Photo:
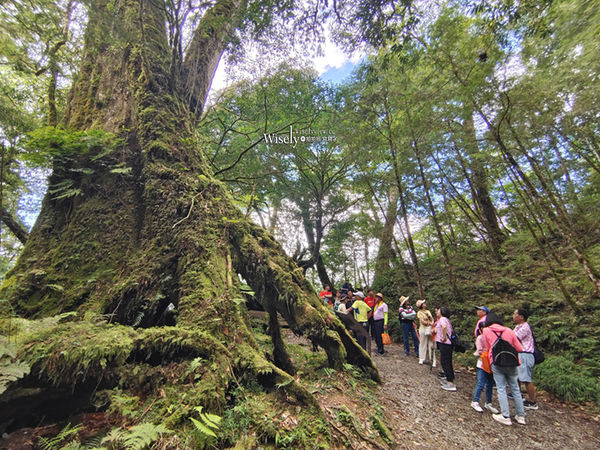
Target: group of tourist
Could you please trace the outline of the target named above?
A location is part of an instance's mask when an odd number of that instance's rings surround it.
[[[359,287],[354,292],[351,285],[345,283],[334,297],[328,284],[320,294],[321,299],[336,311],[343,314],[354,313],[355,320],[363,327],[366,332],[365,334],[357,333],[356,338],[359,344],[366,350],[368,335],[376,342],[376,355],[381,355],[385,354],[383,342],[383,333],[387,331],[388,315],[388,306],[384,301],[383,294],[379,293],[375,294],[373,290],[368,290],[366,297]]]
[[[515,326],[514,330],[505,326],[501,317],[484,306],[477,306],[475,310],[478,317],[474,332],[477,361],[477,381],[471,406],[476,412],[483,413],[485,409],[491,412],[493,419],[505,425],[511,425],[509,397],[514,400],[516,413],[515,418],[517,423],[525,425],[525,410],[537,410],[536,389],[532,382],[532,370],[535,364],[534,352],[535,342],[532,330],[528,322],[529,312],[525,309],[516,309],[512,316]],[[419,364],[429,364],[436,368],[436,346],[439,351],[442,370],[439,375],[442,389],[449,391],[457,391],[453,367],[454,333],[448,306],[435,307],[435,319],[427,307],[427,300],[421,299],[416,302],[416,312],[411,305],[409,297],[400,296],[398,313],[403,335],[404,353],[410,356],[410,340],[412,339],[415,354],[419,359]],[[369,289],[366,297],[360,289],[353,290],[346,282],[335,295],[331,291],[330,286],[325,286],[319,297],[338,313],[354,313],[354,317],[367,333],[357,333],[356,338],[360,345],[366,349],[368,332],[377,344],[376,355],[385,355],[382,334],[387,330],[388,316],[388,307],[382,294]],[[500,412],[492,405],[493,387],[496,386]],[[523,400],[519,383],[524,383],[528,398]],[[480,397],[485,390],[485,404],[481,406]],[[419,324],[417,335],[416,319]]]

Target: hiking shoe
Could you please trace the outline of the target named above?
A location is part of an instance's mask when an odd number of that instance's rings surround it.
[[[505,417],[500,414],[493,414],[492,417],[495,420],[505,425],[509,425],[508,426],[512,425],[512,421],[511,421],[510,417]]]
[[[483,411],[483,410],[478,402],[472,402],[471,405],[472,408],[476,411],[480,413],[484,412]]]
[[[441,385],[442,389],[448,391],[455,391],[457,390],[456,385],[447,383]]]
[[[525,417],[523,416],[516,415],[515,418],[516,422],[522,425],[526,425]]]
[[[494,414],[498,414],[499,412],[499,410],[494,407],[493,406],[491,403],[486,403],[484,407],[484,408],[488,410]]]
[[[524,400],[523,405],[524,405],[524,409],[529,410],[538,410],[539,408],[537,403],[536,402],[532,402],[528,400]]]

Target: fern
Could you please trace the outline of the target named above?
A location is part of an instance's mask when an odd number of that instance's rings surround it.
[[[16,360],[16,350],[13,344],[0,335],[0,395],[6,391],[9,384],[22,378],[30,372],[30,366],[24,362]]]
[[[74,447],[70,444],[80,445],[73,442],[76,436],[83,427],[80,423],[72,428],[70,422],[66,427],[61,430],[55,437],[48,439],[41,437],[39,441],[40,446],[45,450],[56,450],[65,448],[66,444],[69,443],[69,448],[81,448],[79,447]]]
[[[110,448],[123,448],[133,450],[141,450],[149,446],[159,439],[162,434],[169,434],[173,432],[161,424],[157,425],[150,423],[142,423],[127,429],[114,429],[100,442],[104,445],[109,445]]]
[[[200,406],[193,409],[199,413],[199,420],[192,417],[190,419],[199,433],[205,440],[213,438],[216,439],[217,437],[216,432],[219,430],[221,422],[221,417],[213,414],[207,413],[202,413],[204,407]]]

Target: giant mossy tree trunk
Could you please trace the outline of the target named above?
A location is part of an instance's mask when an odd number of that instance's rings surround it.
[[[227,187],[215,180],[194,137],[193,122],[204,87],[193,85],[186,70],[174,70],[166,35],[164,13],[155,1],[93,1],[86,34],[84,59],[68,103],[64,126],[84,140],[90,130],[100,130],[122,138],[109,148],[98,148],[55,163],[49,190],[66,181],[79,195],[56,198],[57,194],[46,194],[41,212],[17,264],[3,284],[2,296],[8,298],[13,311],[22,317],[39,318],[76,310],[80,319],[108,321],[97,332],[106,334],[112,325],[128,341],[137,342],[118,357],[102,357],[104,368],[99,377],[107,381],[106,370],[118,371],[158,345],[152,339],[181,346],[177,334],[201,333],[197,346],[189,344],[170,361],[168,351],[156,352],[164,365],[209,353],[216,361],[221,385],[247,369],[270,374],[265,383],[281,383],[298,400],[315,406],[314,400],[283,371],[294,372],[277,329],[273,334],[275,368],[259,351],[247,322],[236,274],[242,275],[270,314],[281,313],[295,333],[303,334],[326,351],[330,367],[339,367],[346,361],[364,368],[374,380],[379,377],[368,355],[351,338],[337,318],[322,306],[300,270],[266,231],[246,220],[234,205]],[[72,383],[73,379],[52,373],[53,369],[69,372],[60,362],[68,357],[46,344],[47,353],[30,356],[34,374],[44,374],[59,383]],[[206,389],[211,405],[224,406],[226,387]],[[197,58],[212,58],[223,49],[212,44],[210,51],[196,51]],[[200,62],[189,65],[211,72],[215,64]],[[200,23],[208,28],[195,31],[205,36],[220,27]],[[65,333],[82,331],[79,324],[64,327]],[[237,13],[221,6],[220,13],[233,18]],[[213,74],[207,72],[197,78],[203,85]],[[87,345],[97,345],[91,336]],[[214,371],[207,371],[206,377],[214,377]],[[140,330],[136,339],[133,326]],[[95,325],[85,333],[92,335]],[[149,335],[146,329],[158,329]]]

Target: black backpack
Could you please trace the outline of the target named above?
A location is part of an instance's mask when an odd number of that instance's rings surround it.
[[[520,365],[516,348],[507,341],[502,338],[502,332],[498,333],[494,332],[498,338],[492,347],[492,361],[494,365],[501,367],[515,367]]]
[[[464,353],[467,349],[467,345],[464,344],[456,333],[453,332],[450,338],[452,346],[454,351],[460,353]]]

